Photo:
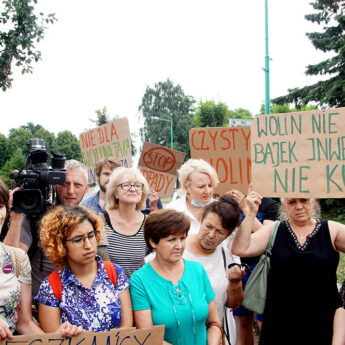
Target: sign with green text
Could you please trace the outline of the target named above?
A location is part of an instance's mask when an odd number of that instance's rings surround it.
[[[123,167],[132,167],[131,148],[131,143],[129,127],[127,118],[121,118],[87,131],[80,134],[80,145],[83,162],[88,170],[89,183],[92,183],[96,182],[95,166],[102,158],[107,158],[111,157],[120,162]]]
[[[335,109],[317,110],[289,113],[262,115],[256,116],[251,126],[252,140],[251,151],[253,188],[263,196],[278,197],[290,197],[345,198],[345,108],[337,108]]]

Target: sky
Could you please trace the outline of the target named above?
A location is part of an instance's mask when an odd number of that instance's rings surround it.
[[[47,13],[55,13],[58,21],[48,27],[44,40],[38,46],[43,59],[33,65],[33,74],[22,74],[14,68],[12,88],[5,92],[0,91],[0,107],[1,121],[0,132],[7,136],[10,128],[16,128],[29,122],[39,124],[55,134],[67,129],[79,137],[79,133],[96,126],[89,120],[96,118],[95,110],[106,107],[110,116],[128,117],[131,132],[138,132],[140,125],[138,108],[147,87],[153,87],[156,83],[170,78],[175,84],[180,84],[186,94],[192,96],[198,101],[214,100],[227,104],[229,109],[244,108],[250,110],[253,115],[258,114],[265,98],[265,74],[263,70],[265,62],[265,0],[236,1],[232,0],[77,0],[38,0],[38,9]],[[299,87],[314,83],[318,78],[305,76],[305,66],[324,60],[325,55],[315,49],[304,33],[320,30],[319,26],[306,21],[303,15],[312,13],[311,0],[268,0],[270,75],[270,94],[272,98],[286,94],[288,88]]]

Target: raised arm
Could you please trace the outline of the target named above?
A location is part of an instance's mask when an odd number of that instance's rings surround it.
[[[236,233],[234,238],[232,244],[231,252],[236,255],[243,257],[249,257],[261,255],[265,250],[269,241],[270,235],[274,227],[274,223],[269,223],[263,226],[259,229],[256,232],[252,233],[253,225],[255,221],[257,211],[261,201],[261,198],[256,192],[252,192],[247,196],[246,201],[249,209],[247,214]]]
[[[234,309],[238,308],[241,304],[243,300],[244,296],[244,294],[242,286],[242,280],[245,274],[245,270],[244,268],[240,269],[237,264],[228,270],[228,277],[227,298],[226,307],[233,309]]]

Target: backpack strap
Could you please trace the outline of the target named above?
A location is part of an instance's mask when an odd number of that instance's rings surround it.
[[[47,278],[57,300],[61,302],[62,285],[60,276],[57,270],[54,270]],[[116,286],[117,276],[115,268],[113,263],[109,261],[104,261],[104,266],[110,280],[113,283],[114,287]]]
[[[47,278],[50,285],[52,289],[57,300],[61,302],[62,285],[61,280],[61,279],[57,270],[54,270]]]
[[[115,267],[113,263],[109,261],[104,261],[104,263],[105,269],[111,282],[113,283],[115,289],[117,278],[117,276]]]

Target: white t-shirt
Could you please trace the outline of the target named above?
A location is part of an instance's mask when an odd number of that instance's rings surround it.
[[[235,262],[239,263],[239,258],[236,256],[230,253],[229,249],[225,248],[224,249],[225,256],[226,260],[226,265],[224,268],[224,261],[221,246],[220,244],[216,249],[215,252],[208,256],[197,255],[191,252],[186,248],[183,255],[185,259],[198,262],[202,264],[206,271],[210,280],[212,287],[216,294],[215,301],[216,301],[217,309],[221,321],[223,321],[224,315],[224,307],[226,303],[227,299],[227,287],[228,283],[227,272],[225,269],[229,264]],[[235,344],[236,338],[236,328],[235,321],[232,314],[228,308],[227,310],[231,344]]]

